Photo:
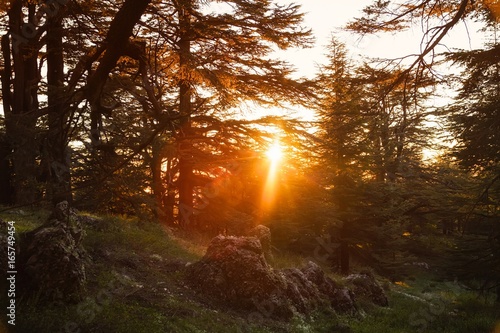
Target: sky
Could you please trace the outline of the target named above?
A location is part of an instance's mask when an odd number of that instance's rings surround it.
[[[301,5],[301,10],[304,14],[304,26],[311,28],[315,39],[315,47],[307,49],[295,49],[278,53],[282,56],[296,67],[300,76],[312,77],[317,69],[317,65],[325,62],[325,47],[329,44],[332,34],[336,32],[339,28],[343,26],[354,17],[360,17],[362,14],[361,10],[373,0],[349,0],[347,6],[344,1],[326,0],[279,0],[278,2],[282,4],[288,4],[295,3]],[[357,48],[356,43],[357,37],[344,35],[350,42],[350,47]]]
[[[398,34],[384,34],[373,36],[366,36],[361,39],[358,35],[341,31],[340,29],[355,18],[364,16],[362,10],[374,0],[351,0],[347,1],[333,0],[276,0],[281,4],[288,4],[295,3],[301,5],[304,15],[304,26],[311,28],[316,40],[313,48],[305,49],[295,49],[277,52],[278,56],[294,65],[297,71],[296,77],[313,78],[318,71],[318,65],[326,63],[326,48],[333,34],[345,44],[350,55],[357,60],[363,57],[380,58],[395,58],[420,53],[420,48],[422,33],[419,27],[413,28],[406,32]],[[479,26],[470,22],[466,23],[461,23],[452,29],[442,43],[452,48],[473,49],[480,48],[484,42],[483,37],[477,33]],[[289,109],[270,109],[257,110],[256,115],[274,114],[306,120],[316,120],[314,111],[292,105]],[[423,157],[430,160],[440,152],[438,150],[426,149]],[[435,100],[428,102],[435,105],[441,105],[449,101],[436,96]],[[444,46],[437,49],[439,51],[447,51]]]
[[[391,58],[418,53],[420,49],[421,32],[418,27],[402,34],[395,35],[387,34],[376,36],[366,36],[361,39],[357,35],[339,31],[343,26],[354,18],[363,16],[362,9],[373,2],[373,0],[351,0],[347,1],[331,0],[277,0],[281,4],[289,4],[293,3],[300,4],[305,15],[304,20],[304,26],[311,28],[316,40],[315,46],[310,49],[295,49],[278,53],[282,57],[294,65],[298,71],[298,76],[313,77],[317,70],[317,65],[325,62],[325,47],[329,42],[333,34],[346,44],[347,48],[353,57],[367,56],[385,58]],[[445,44],[465,49],[479,48],[483,42],[482,38],[475,33],[478,28],[469,22],[467,27],[463,23],[452,29],[449,36],[444,40]]]
[[[345,44],[350,55],[357,60],[364,57],[377,58],[396,58],[419,53],[422,33],[419,27],[415,27],[404,33],[373,35],[362,37],[352,33],[344,32],[340,30],[347,22],[363,15],[362,9],[373,3],[373,0],[351,0],[347,1],[333,0],[275,0],[280,4],[290,4],[295,3],[301,5],[301,10],[304,14],[304,26],[312,29],[315,40],[315,47],[304,49],[298,48],[275,52],[278,57],[291,63],[296,69],[296,77],[302,77],[313,78],[318,71],[318,66],[326,63],[326,48],[333,34]],[[442,42],[452,48],[471,49],[480,48],[484,41],[477,31],[479,26],[470,23],[461,23],[452,29],[449,34]],[[288,109],[256,110],[255,117],[268,113],[300,118],[306,120],[315,120],[314,112],[298,107],[292,107]],[[447,51],[444,46],[437,51]]]
[[[304,13],[304,21],[303,26],[311,29],[315,39],[314,47],[310,48],[296,48],[283,51],[277,51],[276,56],[291,63],[296,69],[296,78],[302,77],[313,78],[318,71],[318,66],[325,63],[326,59],[326,47],[331,39],[332,33],[339,37],[337,33],[341,27],[354,18],[362,16],[362,9],[373,1],[371,0],[349,0],[347,6],[344,1],[336,0],[276,0],[277,3],[286,5],[294,3],[301,5],[301,12]],[[243,107],[244,117],[257,118],[261,116],[270,114],[291,117],[309,121],[315,119],[315,113],[302,107],[292,106],[286,109],[278,108],[270,108],[260,109],[258,106],[250,105],[250,112],[246,113]],[[365,53],[364,46],[365,42],[359,42],[358,37],[351,34],[344,33],[341,40],[346,43],[347,47],[355,53]]]

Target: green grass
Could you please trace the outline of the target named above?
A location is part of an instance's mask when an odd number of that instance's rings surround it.
[[[142,222],[136,219],[123,219],[113,216],[106,216],[101,222],[104,227],[87,230],[87,236],[84,242],[85,247],[91,249],[100,248],[104,250],[110,249],[121,252],[125,256],[135,253],[139,253],[152,255],[156,254],[165,258],[184,260],[189,261],[198,260],[201,256],[201,249],[196,248],[194,245],[188,246],[187,243],[180,240],[169,234],[158,224]]]
[[[500,333],[500,325],[495,332],[495,325],[500,323],[500,307],[462,288],[457,284],[434,281],[431,273],[413,275],[403,282],[396,284],[385,281],[390,286],[389,296],[390,306],[386,308],[378,307],[362,299],[357,300],[360,314],[355,316],[339,315],[328,309],[318,311],[309,318],[295,318],[286,323],[264,318],[262,322],[249,322],[248,317],[236,312],[210,306],[182,284],[182,273],[172,269],[176,264],[181,265],[198,260],[203,254],[207,241],[194,242],[174,235],[160,226],[133,218],[113,216],[104,216],[96,226],[86,228],[84,244],[89,256],[87,293],[81,301],[75,304],[62,304],[42,305],[22,300],[18,307],[16,332],[58,333],[63,332],[109,332],[125,333],[196,332],[257,332],[325,333],[329,332],[378,333],[442,332],[447,333]],[[0,212],[0,218],[15,221],[19,233],[31,230],[43,223],[49,214],[45,211]],[[304,258],[284,252],[276,253],[273,264],[276,268],[298,267],[308,261]],[[329,276],[342,283],[342,278],[329,272]]]
[[[422,279],[417,279],[403,286],[393,286],[390,295],[390,308],[372,308],[364,318],[351,320],[349,324],[355,333],[381,332],[394,333],[424,332],[465,333],[494,333],[495,323],[500,323],[500,308],[490,300],[478,299],[477,294],[466,291],[456,284],[450,283],[437,283]]]
[[[16,232],[20,233],[31,230],[39,226],[45,222],[50,215],[50,211],[42,209],[33,209],[27,208],[7,210],[8,207],[0,206],[0,218],[6,221],[12,221],[16,222]]]

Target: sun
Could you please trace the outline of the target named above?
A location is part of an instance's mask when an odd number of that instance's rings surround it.
[[[283,149],[279,142],[274,142],[268,149],[265,154],[266,154],[267,157],[271,162],[276,163],[280,161],[282,159],[283,155]]]
[[[263,191],[262,196],[260,211],[263,214],[267,212],[271,209],[275,202],[278,187],[279,183],[279,167],[284,154],[283,151],[283,147],[281,146],[279,141],[275,141],[267,150],[265,153],[269,161],[267,176]]]

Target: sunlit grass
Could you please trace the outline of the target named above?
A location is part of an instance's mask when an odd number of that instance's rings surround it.
[[[5,221],[16,221],[16,230],[18,233],[28,231],[33,229],[41,225],[46,221],[50,214],[49,210],[42,209],[38,209],[34,210],[29,208],[11,208],[3,206],[0,206],[0,219],[3,219]]]
[[[61,306],[54,305],[39,307],[20,304],[18,332],[60,332],[66,323],[74,323],[84,332],[298,332],[347,332],[394,333],[398,332],[463,333],[500,333],[500,308],[494,305],[493,299],[480,298],[474,293],[464,290],[459,284],[434,281],[427,275],[412,275],[410,279],[390,283],[388,294],[390,306],[385,308],[379,307],[358,298],[358,305],[361,314],[356,316],[336,314],[326,309],[319,309],[309,318],[298,317],[287,323],[269,320],[264,323],[249,323],[244,316],[211,307],[193,297],[189,289],[185,289],[178,283],[183,280],[182,272],[171,272],[160,264],[179,260],[183,262],[199,260],[206,247],[202,241],[194,243],[163,229],[159,224],[132,218],[105,216],[100,219],[100,225],[88,226],[84,245],[92,259],[87,271],[88,281],[87,291],[83,302]],[[272,266],[277,269],[282,268],[302,267],[309,259],[285,251],[275,251]],[[14,214],[1,214],[0,218],[16,220],[20,229],[29,231],[46,218],[46,213],[33,212],[28,215]],[[122,292],[109,289],[110,283],[124,277],[123,273],[129,277]],[[103,291],[110,291],[108,301],[102,304],[98,302]],[[342,285],[342,276],[335,276],[324,267],[328,275]],[[156,295],[159,284],[168,291],[165,295]],[[95,301],[92,308],[81,306],[87,304],[85,300]]]
[[[467,291],[452,283],[432,283],[433,288],[421,287],[430,283],[426,280],[418,280],[413,283],[395,284],[389,294],[390,306],[386,308],[375,307],[367,311],[367,315],[361,319],[353,319],[348,322],[354,332],[387,333],[417,332],[474,333],[485,333],[494,332],[495,323],[500,319],[500,309],[496,309],[492,301],[478,298],[476,293]]]

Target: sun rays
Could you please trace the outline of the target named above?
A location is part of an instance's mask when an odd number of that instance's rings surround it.
[[[279,168],[284,157],[283,148],[279,140],[275,140],[270,146],[265,153],[269,163],[269,167],[267,176],[265,184],[263,190],[261,204],[261,213],[263,214],[269,211],[272,206],[274,205],[276,197],[279,180]]]

